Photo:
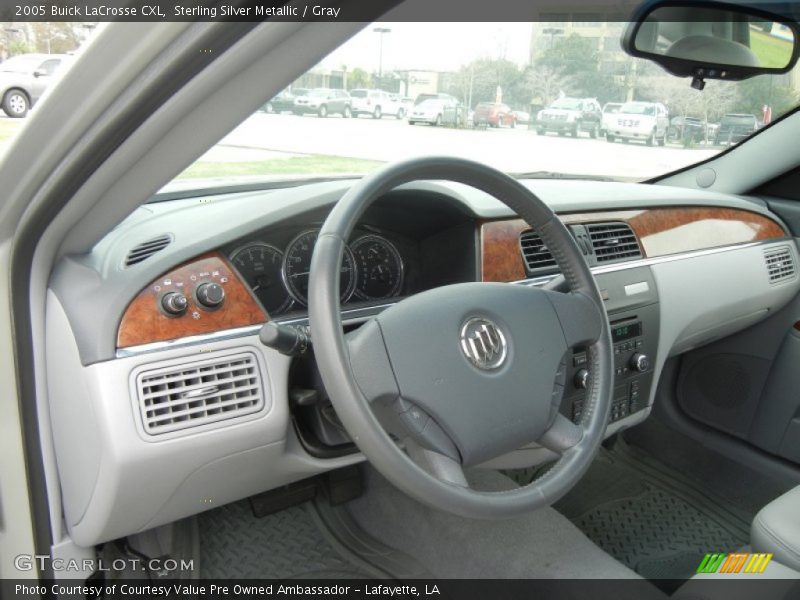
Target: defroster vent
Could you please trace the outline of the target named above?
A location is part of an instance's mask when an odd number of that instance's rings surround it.
[[[556,262],[553,257],[550,251],[544,244],[538,234],[530,230],[520,233],[520,245],[522,254],[527,267],[529,271],[535,271],[556,266]]]
[[[785,246],[765,250],[764,254],[770,283],[778,283],[795,278],[796,272],[794,259],[789,247]]]
[[[166,367],[142,371],[136,377],[138,400],[144,431],[151,435],[158,435],[242,417],[261,411],[265,404],[263,388],[258,361],[252,351]]]
[[[638,240],[628,224],[620,222],[611,222],[607,223],[599,223],[586,225],[595,255],[597,263],[601,263],[614,261],[631,260],[642,256]]]
[[[129,251],[125,259],[124,264],[126,268],[142,262],[163,249],[171,243],[172,238],[168,233],[143,242],[137,245]]]

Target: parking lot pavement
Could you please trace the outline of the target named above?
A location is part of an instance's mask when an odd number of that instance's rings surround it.
[[[221,141],[223,145],[297,154],[318,154],[384,161],[394,161],[422,155],[453,155],[485,163],[507,172],[548,171],[612,176],[640,180],[677,169],[710,157],[720,150],[711,148],[686,149],[678,146],[648,147],[640,143],[609,143],[602,139],[560,137],[554,134],[540,136],[525,127],[475,130],[415,125],[388,116],[383,119],[327,117],[266,114],[259,112],[250,117]]]

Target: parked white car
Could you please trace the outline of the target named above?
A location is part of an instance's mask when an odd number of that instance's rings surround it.
[[[635,101],[625,103],[609,122],[606,131],[606,140],[613,143],[618,137],[624,141],[633,140],[644,141],[649,147],[657,143],[661,146],[665,145],[669,123],[669,116],[666,107],[660,103]]]
[[[623,103],[618,103],[610,102],[603,105],[601,120],[601,129],[600,131],[601,135],[606,135],[609,125],[615,122],[616,116],[623,105]]]
[[[351,107],[353,116],[368,115],[375,119],[379,119],[386,115],[394,116],[398,119],[402,119],[406,113],[406,109],[397,96],[381,90],[361,89],[354,89],[349,92],[352,100]]]
[[[13,118],[20,118],[26,116],[29,110],[41,97],[51,82],[55,73],[70,57],[66,55],[50,54],[25,54],[10,58],[0,64],[0,106],[7,116]]]
[[[444,99],[433,98],[425,100],[413,108],[408,118],[408,122],[411,126],[417,123],[426,123],[437,126],[441,125],[444,118],[444,114],[447,109],[455,109],[459,103],[454,99]]]

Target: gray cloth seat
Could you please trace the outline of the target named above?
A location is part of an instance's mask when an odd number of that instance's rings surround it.
[[[755,551],[773,553],[775,560],[800,572],[800,485],[782,495],[762,508],[756,516],[751,526],[751,543]]]

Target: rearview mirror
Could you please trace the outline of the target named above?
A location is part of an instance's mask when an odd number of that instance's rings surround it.
[[[719,3],[698,4],[693,2],[669,0],[647,4],[638,12],[624,33],[622,44],[628,54],[655,62],[674,75],[693,78],[692,87],[703,89],[705,79],[740,80],[763,74],[778,74],[788,72],[797,62],[800,49],[797,23],[786,20],[776,15],[744,6]]]

